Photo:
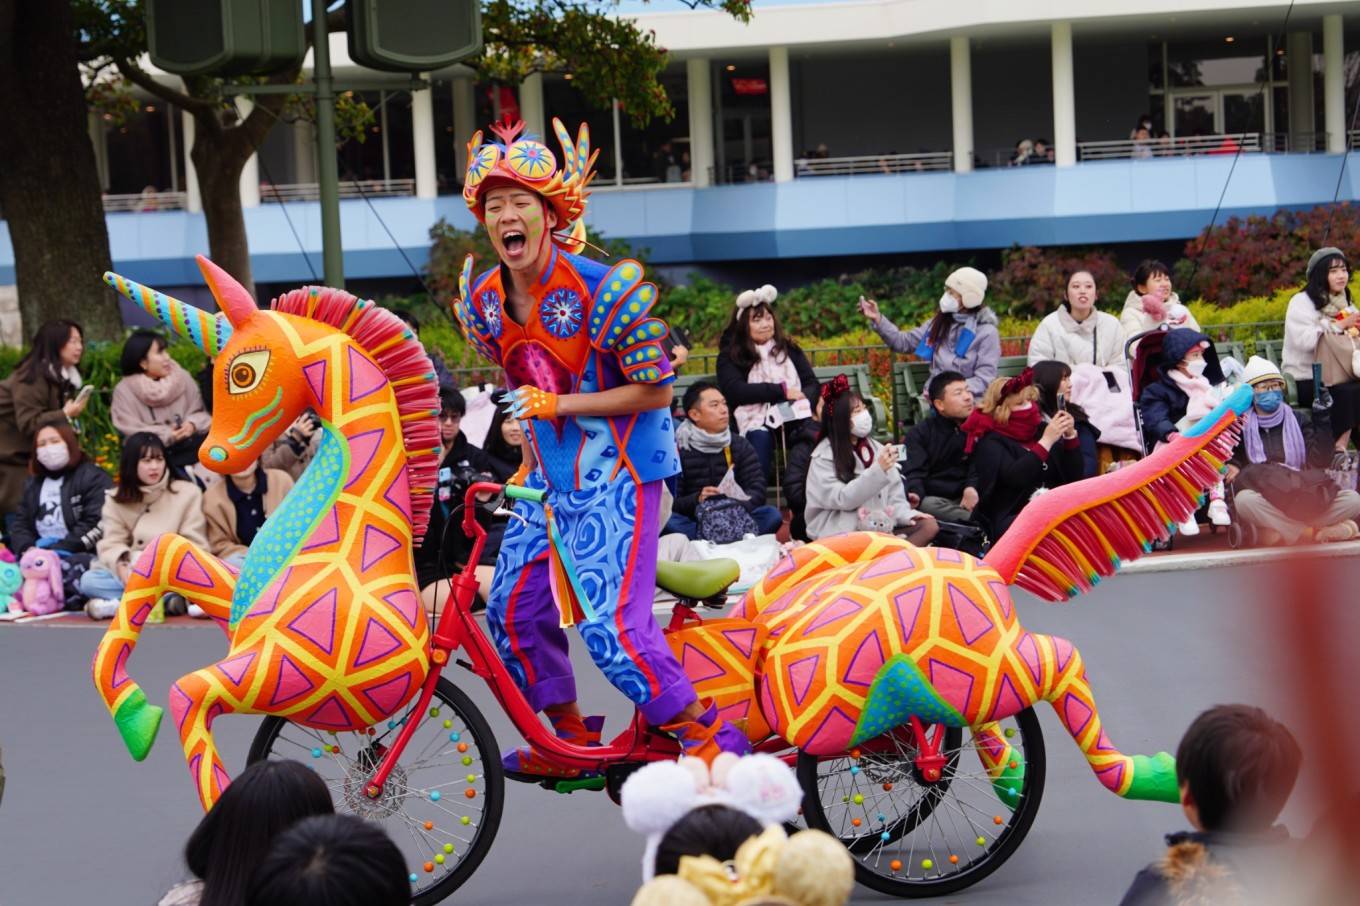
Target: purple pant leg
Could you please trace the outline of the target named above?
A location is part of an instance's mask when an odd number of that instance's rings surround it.
[[[560,614],[551,591],[546,554],[520,568],[502,605],[492,609],[492,603],[501,604],[494,592],[488,606],[488,623],[503,659],[534,710],[576,700],[576,687],[569,657],[567,636],[560,627]]]

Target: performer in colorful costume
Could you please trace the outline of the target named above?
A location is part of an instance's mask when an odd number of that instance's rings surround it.
[[[488,606],[488,623],[499,652],[533,706],[546,712],[559,736],[583,745],[599,741],[600,724],[584,720],[578,708],[564,627],[576,625],[597,667],[635,704],[650,723],[676,735],[688,753],[710,758],[720,750],[747,751],[746,737],[699,700],[651,614],[663,480],[679,472],[679,461],[669,409],[674,376],[661,342],[669,330],[650,314],[658,295],[635,260],[609,267],[582,257],[584,205],[595,159],[584,124],[574,142],[559,120],[552,121],[564,155],[562,170],[546,145],[522,135],[523,122],[492,127],[499,141],[483,143],[480,131],[469,141],[464,200],[487,230],[501,264],[473,280],[473,258],[466,259],[454,308],[470,343],[505,371],[513,414],[525,422],[528,451],[520,480],[549,492],[545,506],[519,504],[500,550]],[[573,775],[524,748],[505,756],[507,771],[537,776]]]

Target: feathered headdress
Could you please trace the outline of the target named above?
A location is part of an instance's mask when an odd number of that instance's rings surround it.
[[[584,247],[585,229],[582,218],[598,152],[591,150],[588,125],[583,123],[574,142],[560,120],[554,117],[552,125],[562,151],[563,165],[559,171],[556,155],[535,137],[522,135],[526,124],[522,121],[511,122],[508,118],[489,128],[500,141],[483,142],[483,133],[479,129],[467,143],[467,165],[463,193],[465,203],[480,222],[485,222],[484,197],[488,190],[499,185],[516,185],[540,195],[552,208],[559,219],[554,239],[570,252],[578,252]]]

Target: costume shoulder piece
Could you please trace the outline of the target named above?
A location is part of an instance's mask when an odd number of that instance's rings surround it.
[[[474,262],[473,255],[467,255],[459,279],[459,296],[454,302],[454,311],[466,338],[483,357],[499,365],[501,360],[498,340],[501,332],[501,311],[499,291],[493,286],[495,269],[487,271],[474,281],[472,277]]]
[[[643,280],[643,267],[634,260],[624,260],[609,270],[596,286],[592,302],[589,333],[592,344],[598,349],[616,351],[625,375],[630,381],[643,382],[659,381],[670,371],[659,366],[667,360],[661,344],[668,333],[666,323],[649,315],[659,296],[655,285]]]

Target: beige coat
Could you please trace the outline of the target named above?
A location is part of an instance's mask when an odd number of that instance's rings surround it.
[[[1126,339],[1155,328],[1161,323],[1144,311],[1141,296],[1135,291],[1131,291],[1127,297],[1119,319]],[[1200,327],[1192,314],[1188,314],[1185,323],[1176,326],[1188,328],[1201,333]],[[1173,292],[1167,304],[1179,304],[1180,300],[1177,294]]]
[[[47,424],[68,422],[62,407],[65,401],[63,387],[42,375],[36,381],[22,381],[14,373],[0,382],[0,512],[13,512],[19,504],[37,428]]]
[[[211,426],[211,417],[205,409],[198,386],[189,373],[172,360],[170,375],[155,383],[143,375],[125,377],[115,385],[110,406],[110,417],[115,427],[125,438],[137,432],[149,432],[155,434],[168,446],[172,443],[171,434],[179,421],[192,424],[196,434],[206,433]],[[153,400],[143,395],[138,388],[156,386],[160,398]]]
[[[248,549],[237,534],[235,506],[229,497],[228,486],[232,479],[227,475],[204,491],[202,505],[208,542],[208,550],[219,558],[225,558],[234,554],[244,554]],[[263,500],[266,518],[276,510],[293,485],[293,478],[286,472],[274,469],[265,470],[267,488]]]
[[[97,545],[97,554],[101,565],[116,573],[119,562],[132,563],[160,534],[175,533],[206,548],[207,542],[202,504],[202,493],[195,484],[182,480],[168,481],[168,472],[157,485],[143,490],[142,500],[138,503],[118,503],[111,491],[105,502],[101,517],[104,535]]]

